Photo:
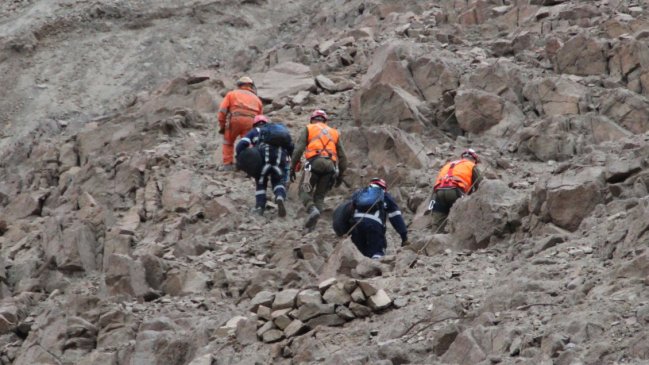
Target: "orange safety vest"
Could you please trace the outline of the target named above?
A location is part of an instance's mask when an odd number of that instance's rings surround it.
[[[434,190],[446,188],[460,188],[467,194],[472,185],[472,178],[474,163],[466,159],[462,159],[447,163],[439,172],[434,186]]]
[[[262,113],[263,105],[260,99],[252,91],[245,89],[236,89],[226,94],[226,95],[220,106],[218,118],[221,123],[225,123],[226,115],[229,114],[234,117],[248,117],[253,118],[257,115]]]
[[[339,135],[337,130],[328,126],[321,122],[320,122],[307,125],[308,134],[307,141],[307,146],[304,155],[307,160],[317,156],[321,156],[329,158],[335,162],[337,159],[337,151],[336,146],[338,142]]]

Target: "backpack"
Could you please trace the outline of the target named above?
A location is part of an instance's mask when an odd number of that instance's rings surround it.
[[[354,212],[353,203],[351,200],[347,200],[339,205],[334,211],[332,218],[332,224],[334,231],[339,238],[347,234],[348,234],[354,223],[353,218]]]
[[[291,142],[291,138],[290,133],[287,127],[280,123],[269,123],[262,127],[260,130],[259,142],[278,147],[289,148]]]
[[[360,212],[367,213],[372,213],[376,211],[376,209],[383,209],[385,192],[382,188],[369,186],[362,189],[354,198],[353,202],[355,209]]]

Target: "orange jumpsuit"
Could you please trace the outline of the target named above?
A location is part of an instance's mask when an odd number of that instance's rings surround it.
[[[227,93],[219,108],[218,115],[218,121],[221,128],[225,128],[223,148],[223,163],[226,165],[233,164],[234,158],[234,144],[237,137],[243,137],[246,133],[252,129],[253,118],[257,115],[262,114],[263,110],[263,106],[261,101],[252,90],[246,87],[243,87]]]

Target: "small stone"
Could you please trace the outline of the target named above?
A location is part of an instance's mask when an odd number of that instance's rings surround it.
[[[299,319],[304,322],[312,318],[322,315],[335,313],[335,304],[315,303],[308,303],[301,306],[296,310],[291,312],[291,315],[295,318]]]
[[[319,291],[310,289],[308,289],[300,292],[297,297],[297,305],[298,307],[305,304],[310,303],[315,303],[319,304],[322,303],[322,297]]]
[[[358,287],[352,292],[351,297],[354,302],[360,303],[364,303],[366,300],[366,298],[361,288],[359,287]]]
[[[268,343],[273,343],[279,341],[284,338],[284,332],[280,330],[276,329],[271,329],[263,334],[262,337],[263,342]]]
[[[368,302],[369,306],[374,310],[381,310],[389,307],[392,303],[392,301],[384,290],[380,289],[374,296],[369,297]]]
[[[338,284],[332,286],[324,292],[323,298],[325,302],[334,304],[343,305],[347,305],[352,299],[349,293],[345,290],[343,285],[340,283],[336,283]]]
[[[270,307],[273,302],[275,298],[275,294],[268,291],[261,291],[256,294],[250,303],[250,311],[255,312],[261,304],[262,306]]]
[[[316,328],[318,326],[338,326],[343,325],[347,321],[341,317],[336,314],[326,314],[312,319],[307,322],[307,326],[312,329]]]
[[[377,292],[377,288],[373,285],[366,281],[358,281],[358,285],[362,290],[364,294],[366,297],[370,297],[376,294]]]
[[[357,281],[353,279],[349,279],[344,282],[343,286],[346,292],[351,294],[357,287]]]
[[[337,306],[335,310],[335,313],[344,319],[349,321],[355,319],[355,315],[353,313],[348,307],[342,306]]]
[[[318,287],[321,293],[324,293],[328,288],[338,282],[336,278],[330,278],[322,282],[318,285]]]
[[[261,305],[260,305],[257,310],[257,316],[261,319],[267,320],[265,321],[271,320],[271,316],[272,310],[268,307]]]
[[[284,330],[285,337],[288,338],[300,335],[308,331],[308,327],[301,321],[296,319],[291,322]]]
[[[283,309],[275,311],[271,314],[271,317],[273,321],[278,328],[283,330],[284,329],[292,322],[292,320],[288,315],[288,313],[293,309],[289,308],[285,308],[287,309]]]
[[[258,329],[256,333],[259,338],[263,338],[263,334],[272,329],[276,328],[273,322],[272,321],[268,321]]]
[[[377,336],[379,333],[379,331],[375,329],[374,329],[370,331],[370,335],[373,336]]]
[[[359,318],[363,318],[368,316],[371,315],[372,311],[370,308],[364,305],[355,302],[351,302],[353,303],[350,303],[349,308],[355,316]]]
[[[280,292],[276,294],[272,306],[272,310],[277,310],[287,308],[293,308],[295,304],[296,298],[299,291],[298,289],[288,289]]]

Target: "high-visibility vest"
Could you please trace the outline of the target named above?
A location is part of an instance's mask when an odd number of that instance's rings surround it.
[[[473,169],[475,163],[467,159],[462,159],[447,163],[439,172],[434,186],[434,190],[446,188],[461,188],[466,194],[471,189]]]
[[[316,156],[320,156],[329,158],[335,162],[337,159],[337,152],[336,145],[339,139],[339,134],[337,130],[328,126],[321,122],[320,122],[307,125],[308,134],[307,141],[307,146],[304,154],[306,159],[309,159]]]

